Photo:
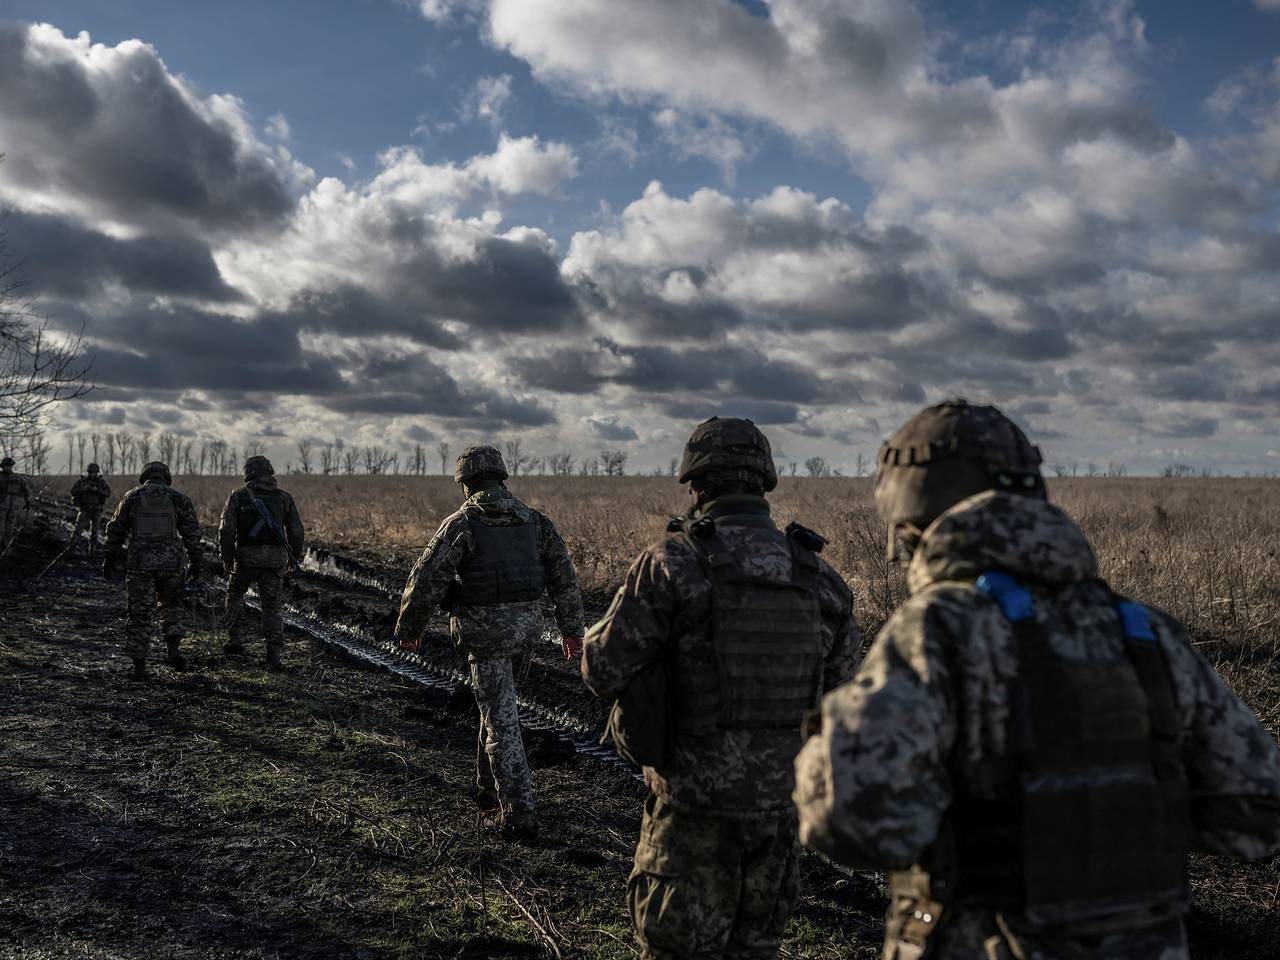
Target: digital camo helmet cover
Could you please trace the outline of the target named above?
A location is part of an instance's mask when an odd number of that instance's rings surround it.
[[[678,475],[678,481],[683,484],[695,478],[711,475],[730,477],[747,474],[762,482],[765,491],[772,491],[777,485],[777,476],[769,442],[750,419],[713,417],[697,426],[686,443]]]
[[[158,461],[152,461],[145,465],[140,474],[139,479],[139,483],[145,483],[151,479],[157,479],[167,485],[172,484],[172,478],[171,473],[168,467],[165,463]]]
[[[971,404],[961,398],[926,407],[906,422],[880,448],[874,493],[877,510],[890,526],[890,549],[893,553],[895,532],[904,525],[922,531],[948,508],[982,491],[997,489],[1042,498],[1046,494],[1040,470],[1042,455],[1015,423],[993,406]]]
[[[478,445],[464,449],[457,459],[455,471],[455,482],[462,483],[483,474],[492,475],[504,481],[509,475],[501,453],[497,448],[487,445]]]
[[[273,476],[275,471],[273,465],[267,457],[260,455],[256,455],[247,459],[244,465],[243,472],[244,479],[248,481],[253,479]]]

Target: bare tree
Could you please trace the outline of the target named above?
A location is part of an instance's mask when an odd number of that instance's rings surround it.
[[[313,446],[312,441],[305,439],[299,439],[296,444],[299,466],[302,474],[311,474],[312,458],[312,450]]]
[[[331,443],[326,443],[321,450],[320,456],[322,473],[327,476],[335,472],[337,464],[334,445]]]
[[[858,452],[855,459],[855,471],[854,475],[858,477],[864,477],[869,475],[874,472],[875,463],[873,459],[869,458]]]
[[[101,441],[103,439],[99,433],[95,432],[90,435],[90,441],[92,457],[92,462],[100,462]]]
[[[151,432],[143,432],[137,436],[137,449],[142,465],[152,462],[151,457],[153,442],[153,437]]]
[[[606,476],[623,476],[628,455],[625,451],[617,450],[603,450],[600,455],[599,461]]]
[[[266,451],[264,442],[259,439],[253,439],[245,442],[243,446],[243,459],[246,460],[255,456],[264,456]]]
[[[814,456],[807,459],[804,464],[807,473],[809,477],[828,477],[832,475],[832,471],[825,458],[818,456]]]
[[[788,469],[789,475],[793,477],[797,475],[798,464],[794,461],[790,461],[788,465]]]
[[[442,440],[438,443],[436,451],[440,461],[441,473],[446,475],[450,473],[448,466],[450,450],[449,444],[446,441]]]
[[[518,476],[530,463],[531,458],[522,453],[522,441],[519,437],[510,439],[505,442],[506,464],[508,471],[512,476]]]
[[[359,451],[354,448],[347,448],[343,447],[341,451],[342,461],[345,473],[349,475],[355,475],[359,461]]]
[[[78,468],[80,473],[84,472],[86,464],[85,455],[87,443],[87,436],[81,432],[76,435],[76,442],[78,458]]]
[[[560,452],[553,454],[550,458],[550,468],[553,476],[565,476],[572,475],[574,466],[574,456],[568,452]]]
[[[23,264],[9,250],[7,232],[0,227],[0,437],[16,438],[29,437],[43,422],[43,416],[54,405],[86,395],[93,387],[91,372],[92,357],[86,353],[82,335],[61,335],[50,329],[49,320],[37,313],[35,300],[25,293],[27,284],[22,270]],[[0,226],[8,216],[0,211]]]
[[[667,475],[673,477],[677,475],[677,473],[680,461],[678,457],[672,457],[669,462],[668,466]]]

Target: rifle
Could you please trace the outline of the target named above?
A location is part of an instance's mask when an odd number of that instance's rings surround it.
[[[246,485],[245,490],[259,515],[259,519],[250,532],[250,536],[255,537],[259,536],[264,525],[271,532],[279,544],[285,548],[291,567],[298,568],[299,564],[288,542],[287,534],[271,514],[269,509],[260,499],[255,496],[250,488]]]

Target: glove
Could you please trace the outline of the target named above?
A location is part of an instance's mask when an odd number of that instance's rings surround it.
[[[572,660],[577,659],[582,655],[584,641],[584,637],[580,636],[562,636],[561,643],[563,654],[566,660]]]
[[[103,560],[102,573],[104,580],[110,581],[114,579],[115,558],[109,557]]]

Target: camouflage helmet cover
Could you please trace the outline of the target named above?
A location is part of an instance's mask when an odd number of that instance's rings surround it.
[[[773,490],[777,485],[777,475],[768,440],[750,419],[713,417],[695,427],[685,447],[678,475],[678,481],[683,484],[697,477],[713,474],[751,473],[760,478],[766,491]]]
[[[153,461],[145,465],[139,476],[139,483],[145,483],[150,479],[158,479],[167,485],[172,484],[172,479],[170,471],[168,467],[165,463],[158,461]]]
[[[0,468],[12,468],[15,464],[13,457],[6,456],[2,459],[0,459]]]
[[[100,466],[96,463],[90,463],[86,469],[87,474],[92,475],[96,475],[100,473]]]
[[[490,474],[501,480],[507,479],[509,475],[502,456],[497,448],[487,445],[478,445],[465,448],[457,458],[455,473],[455,481],[461,483],[483,474]]]
[[[958,398],[930,406],[913,416],[880,447],[874,495],[879,514],[892,525],[909,522],[921,530],[953,505],[970,496],[991,489],[1004,489],[1043,497],[1044,487],[1040,474],[1041,452],[1015,423],[993,406],[975,405]]]
[[[275,472],[272,464],[266,456],[256,455],[248,458],[244,464],[243,473],[244,479],[248,481],[256,478],[273,476]]]

